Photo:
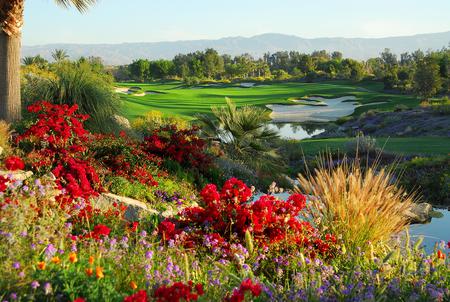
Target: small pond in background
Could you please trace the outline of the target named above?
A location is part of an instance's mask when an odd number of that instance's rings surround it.
[[[319,123],[273,123],[269,125],[269,128],[279,132],[280,137],[284,139],[293,139],[300,140],[310,138],[321,133],[325,132],[324,125]]]
[[[433,209],[436,211],[442,213],[443,216],[439,218],[432,218],[431,222],[426,224],[416,224],[410,226],[410,235],[413,240],[417,239],[419,236],[423,236],[424,238],[423,244],[428,252],[432,252],[434,248],[436,242],[444,241],[446,242],[450,241],[450,211],[445,209]]]

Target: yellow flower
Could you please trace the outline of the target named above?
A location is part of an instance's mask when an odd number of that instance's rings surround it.
[[[86,273],[89,277],[93,275],[93,269],[91,268],[86,268],[85,271]]]
[[[133,281],[130,282],[130,286],[133,290],[137,289],[138,285],[137,287],[137,284]]]
[[[72,263],[76,263],[78,261],[77,254],[75,252],[71,252],[69,255],[69,261]]]
[[[103,268],[98,266],[96,268],[96,278],[99,279],[103,278],[104,276],[103,272]]]
[[[89,259],[89,264],[91,264],[91,266],[94,262],[95,258],[92,256],[90,256]]]
[[[45,270],[46,266],[46,263],[43,261],[41,261],[37,263],[37,265],[38,269],[43,270]]]
[[[53,257],[52,256],[51,262],[55,264],[60,264],[61,261],[59,257],[57,256]]]

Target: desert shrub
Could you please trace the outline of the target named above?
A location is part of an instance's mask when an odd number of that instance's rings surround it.
[[[9,153],[10,149],[10,145],[9,141],[11,134],[11,132],[9,124],[2,120],[0,120],[0,157],[1,157]]]
[[[183,79],[184,83],[188,86],[192,86],[197,85],[201,83],[201,79],[197,77],[193,76],[188,76]]]
[[[395,183],[391,183],[393,173],[384,169],[377,170],[375,166],[362,170],[356,160],[351,163],[344,159],[340,164],[326,164],[324,159],[320,168],[314,170],[314,174],[298,175],[299,191],[315,197],[311,199],[311,215],[318,224],[320,228],[341,236],[345,245],[355,251],[359,248],[365,250],[369,247],[368,243],[377,244],[389,241],[392,235],[401,231],[408,223],[408,219],[403,213],[414,201],[413,197],[404,194],[404,190],[400,189]]]
[[[429,158],[416,158],[402,164],[397,168],[400,179],[400,184],[405,187],[409,191],[413,191],[417,190],[421,195],[424,200],[434,204],[443,205],[450,205],[450,157],[444,156],[445,157]]]
[[[345,148],[347,152],[354,154],[361,153],[365,154],[371,152],[375,152],[378,150],[376,142],[376,139],[369,136],[365,136],[364,134],[360,133],[355,137],[355,138],[349,141],[345,144]]]
[[[143,117],[139,117],[132,122],[132,128],[143,136],[147,135],[151,135],[155,130],[172,125],[174,125],[181,130],[190,128],[190,123],[186,120],[180,117],[176,116],[170,116],[164,115],[161,111],[153,110],[146,113]]]
[[[450,101],[448,97],[446,96],[442,98],[443,99],[432,101],[431,104],[431,109],[440,114],[449,115],[450,113]]]

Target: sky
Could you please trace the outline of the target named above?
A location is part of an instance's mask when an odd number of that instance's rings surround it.
[[[289,34],[307,38],[330,37],[381,37],[450,31],[450,0],[289,0],[99,0],[88,12],[81,14],[73,8],[67,9],[57,6],[53,0],[25,0],[25,23],[23,31],[23,45],[37,45],[55,43],[103,43],[148,42],[206,39],[217,39],[225,37],[238,36],[248,37],[265,33],[276,33]]]

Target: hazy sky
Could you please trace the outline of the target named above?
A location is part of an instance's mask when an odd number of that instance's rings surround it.
[[[264,33],[278,33],[291,34],[307,38],[322,37],[379,37],[450,31],[450,0],[289,0],[130,0],[101,0],[85,14],[80,14],[74,9],[64,9],[55,5],[53,0],[26,0],[25,23],[23,34],[23,44],[28,45],[55,43],[100,43],[145,42],[202,39],[214,39],[232,36],[251,36]]]

